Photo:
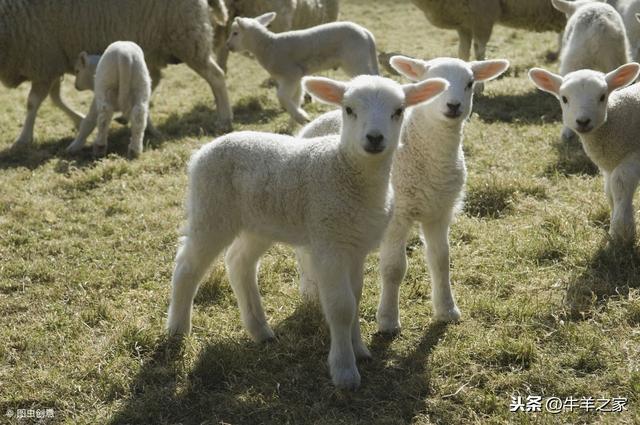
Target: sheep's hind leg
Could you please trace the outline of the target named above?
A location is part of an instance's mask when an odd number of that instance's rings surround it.
[[[632,203],[634,194],[640,178],[640,170],[636,162],[638,158],[632,158],[622,162],[618,167],[617,166],[608,177],[609,180],[605,186],[609,189],[613,199],[613,205],[610,228],[610,234],[614,241],[625,243],[633,242],[635,238],[634,212]]]
[[[378,330],[383,333],[392,334],[398,333],[401,327],[399,316],[399,288],[407,270],[406,243],[407,237],[410,227],[410,223],[402,223],[394,217],[388,227],[380,247],[380,271],[382,279],[380,300],[376,316],[378,324]]]
[[[97,135],[93,145],[93,154],[97,157],[105,156],[107,149],[107,140],[109,127],[113,116],[113,109],[107,102],[96,100],[97,106]]]
[[[300,281],[300,291],[302,298],[309,302],[317,302],[319,299],[317,277],[313,274],[311,257],[311,253],[305,248],[300,247],[296,249],[296,256]]]
[[[27,102],[27,111],[25,121],[21,132],[13,144],[12,149],[19,149],[30,144],[33,140],[33,134],[37,113],[42,103],[47,96],[51,83],[50,81],[38,81],[32,83]]]
[[[203,78],[207,81],[214,95],[218,117],[218,124],[222,130],[227,131],[231,130],[233,115],[226,85],[224,71],[214,62],[213,58],[208,57],[204,63],[197,63],[192,60],[189,61],[185,60],[185,63],[199,74]]]
[[[84,118],[81,114],[70,108],[64,101],[61,97],[61,78],[59,79],[55,79],[49,91],[49,94],[54,105],[63,111],[73,122],[76,129],[80,127],[81,123]]]
[[[424,239],[426,246],[426,258],[429,268],[432,280],[432,300],[435,320],[445,322],[457,322],[460,318],[461,314],[455,302],[451,288],[450,277],[450,270],[449,243],[448,239],[449,225],[448,220],[437,220],[437,221],[422,222],[422,230]]]
[[[463,60],[467,62],[470,58],[472,38],[471,32],[465,29],[458,29],[459,40],[458,53],[458,57]]]
[[[269,326],[263,309],[257,282],[257,275],[259,259],[264,252],[269,248],[271,242],[243,232],[236,238],[227,251],[225,259],[232,288],[236,296],[238,303],[242,320],[246,330],[254,341],[261,342],[273,339],[275,335]]]

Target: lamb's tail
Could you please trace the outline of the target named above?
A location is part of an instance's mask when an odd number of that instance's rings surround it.
[[[208,0],[208,4],[210,9],[210,14],[213,22],[220,26],[226,26],[229,18],[229,14],[224,0]]]

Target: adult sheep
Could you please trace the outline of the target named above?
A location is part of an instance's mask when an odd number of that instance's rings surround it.
[[[101,54],[113,41],[126,40],[135,42],[143,49],[154,87],[158,84],[161,77],[161,69],[171,63],[184,62],[206,80],[215,96],[219,124],[226,129],[231,127],[232,115],[224,78],[224,73],[214,61],[211,54],[213,34],[210,13],[225,6],[214,5],[223,0],[208,0],[213,5],[210,10],[207,0],[54,0],[0,0],[0,81],[9,88],[16,87],[27,80],[32,82],[27,104],[27,116],[21,133],[14,143],[14,147],[20,147],[31,143],[37,111],[49,93],[55,105],[59,107],[78,125],[83,116],[68,107],[60,97],[60,80],[63,74],[72,72],[75,60],[82,51]]]
[[[457,30],[459,37],[459,47],[458,56],[465,61],[469,61],[471,45],[473,40],[476,60],[484,60],[487,42],[490,38],[494,24],[499,24],[511,27],[537,31],[562,31],[567,19],[558,11],[554,9],[549,0],[411,0],[415,5],[422,10],[429,21],[435,26],[440,28]]]
[[[255,17],[270,12],[276,12],[276,18],[269,26],[270,30],[277,33],[285,31],[303,29],[337,20],[339,8],[338,0],[225,0],[229,18],[226,25],[215,24],[214,50],[216,54],[217,63],[225,70],[229,51],[225,43],[229,36],[231,25],[236,17]]]

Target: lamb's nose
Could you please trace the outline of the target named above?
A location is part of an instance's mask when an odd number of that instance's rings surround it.
[[[456,103],[451,102],[453,103],[448,103],[446,104],[450,111],[455,113],[459,111],[461,104],[460,102],[454,102]]]
[[[585,118],[583,119],[576,119],[576,123],[581,127],[587,127],[591,120],[589,118]]]
[[[378,133],[371,133],[366,136],[367,139],[371,145],[376,147],[380,145],[385,137],[382,134]]]

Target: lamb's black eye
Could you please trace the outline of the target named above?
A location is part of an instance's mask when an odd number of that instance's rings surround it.
[[[398,108],[394,113],[392,116],[392,118],[399,118],[403,115],[404,109],[405,108]]]
[[[467,84],[466,88],[469,89],[473,86],[473,80],[471,81]]]
[[[345,111],[347,114],[348,115],[352,115],[353,113],[353,112],[352,108],[347,106],[345,109]]]
[[[567,100],[566,96],[562,96],[562,100],[564,104],[565,102],[565,104],[568,103],[568,98]]]
[[[602,94],[600,98],[600,102],[604,102],[605,100],[605,96],[606,98],[605,94]]]

